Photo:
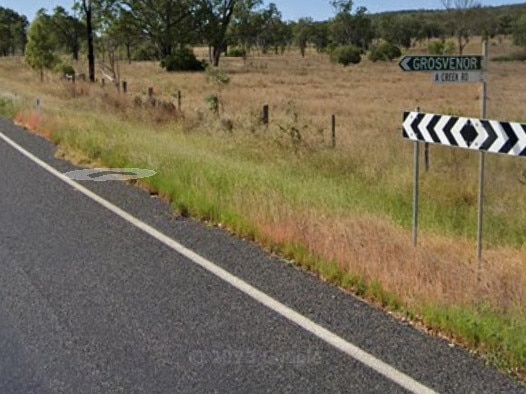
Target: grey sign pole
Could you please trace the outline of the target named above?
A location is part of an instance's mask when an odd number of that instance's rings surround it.
[[[479,185],[478,218],[478,244],[477,248],[478,270],[478,277],[480,277],[482,266],[483,235],[483,219],[485,175],[485,152],[480,152],[480,164]],[[482,83],[482,85],[481,119],[487,119],[487,97],[488,93],[487,78],[488,52],[488,42],[486,39],[483,44],[483,67],[484,77]]]
[[[415,141],[414,146],[414,179],[413,202],[413,244],[416,248],[418,244],[418,237],[419,215],[419,189],[420,167],[420,142]],[[420,108],[416,107],[416,112],[420,112]]]

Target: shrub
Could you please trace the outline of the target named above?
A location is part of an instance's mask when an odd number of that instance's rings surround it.
[[[168,72],[179,71],[204,71],[206,68],[206,62],[198,60],[192,50],[188,48],[184,48],[176,50],[172,55],[167,57],[161,61],[161,67],[165,68]]]
[[[56,71],[59,73],[63,75],[75,75],[75,69],[69,64],[64,63],[60,63],[58,66],[57,64]]]
[[[16,98],[8,95],[2,96],[0,93],[0,116],[2,116],[10,119],[14,118],[14,117],[17,112],[18,108],[18,103],[16,102]]]
[[[455,49],[455,43],[452,41],[433,41],[429,43],[428,48],[429,53],[433,55],[445,55],[454,53]]]
[[[209,110],[215,113],[219,113],[220,101],[219,96],[216,94],[212,94],[206,97],[205,96],[205,101]]]
[[[241,57],[245,58],[247,55],[247,53],[245,49],[237,47],[235,47],[229,49],[227,55],[229,57]]]
[[[361,52],[359,48],[355,46],[350,45],[348,46],[341,46],[337,47],[332,51],[331,56],[331,61],[334,63],[342,64],[344,67],[353,64],[357,64],[361,62]]]
[[[369,55],[369,59],[374,62],[379,61],[390,61],[396,58],[399,58],[402,54],[400,48],[389,42],[385,42],[376,47],[372,49]]]
[[[206,70],[207,80],[208,82],[216,85],[220,87],[227,85],[230,81],[230,77],[228,75],[223,69],[216,67],[211,66],[207,66]]]
[[[157,51],[157,49],[153,46],[148,44],[144,44],[135,49],[133,53],[132,54],[132,60],[137,61],[147,61],[158,60]]]

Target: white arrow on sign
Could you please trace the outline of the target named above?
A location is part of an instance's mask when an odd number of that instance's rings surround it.
[[[417,117],[417,113],[415,112],[411,112],[407,117],[403,125],[404,129],[407,133],[409,138],[413,140],[417,139],[416,133],[414,131],[411,126],[413,122],[416,118]]]
[[[499,153],[500,151],[504,146],[507,142],[509,138],[508,138],[506,133],[500,123],[500,122],[492,120],[490,123],[493,129],[494,130],[495,130],[497,135],[497,139],[488,150],[490,152],[495,153]]]
[[[427,127],[430,122],[434,117],[432,114],[426,114],[418,127],[421,133],[425,140],[432,140],[431,136],[428,131]]]
[[[409,65],[409,63],[413,58],[409,56],[406,57],[405,56],[401,62],[400,61],[400,66],[403,70],[407,71],[411,71],[411,69]]]
[[[445,134],[444,130],[451,118],[450,116],[445,115],[440,118],[440,119],[436,126],[436,133],[439,139],[442,144],[449,145],[449,141]]]
[[[489,135],[486,129],[479,120],[474,120],[472,124],[478,133],[478,136],[472,144],[472,148],[478,149],[482,146],[489,136]]]
[[[518,141],[512,149],[513,154],[518,155],[526,148],[526,133],[522,126],[520,124],[516,123],[512,123],[511,126],[512,128],[515,132],[518,138]]]

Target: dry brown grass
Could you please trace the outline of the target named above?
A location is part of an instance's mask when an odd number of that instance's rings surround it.
[[[435,304],[469,306],[486,303],[506,314],[526,310],[526,249],[496,248],[487,253],[484,260],[484,267],[479,278],[475,255],[476,245],[466,240],[453,242],[450,238],[425,236],[418,249],[413,248],[409,232],[384,220],[364,215],[352,217],[320,217],[317,212],[305,212],[300,216],[295,212],[293,216],[288,208],[280,207],[281,213],[276,213],[272,221],[262,215],[258,219],[265,236],[277,242],[293,242],[303,245],[326,260],[337,262],[344,272],[351,272],[369,281],[378,279],[387,291],[398,296],[403,303],[411,308],[424,304]]]

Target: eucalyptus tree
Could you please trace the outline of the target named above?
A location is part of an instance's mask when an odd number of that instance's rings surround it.
[[[450,18],[448,18],[451,31],[456,38],[457,39],[459,54],[462,55],[465,48],[469,42],[477,25],[472,11],[481,7],[481,3],[476,0],[440,0],[449,14]]]
[[[353,14],[353,1],[349,0],[339,0],[331,2],[336,15],[330,22],[330,33],[332,43],[337,46],[353,45],[359,47],[363,51],[368,49],[375,35],[371,19],[367,14],[367,9],[364,7],[359,7]]]
[[[305,57],[307,46],[312,42],[313,36],[313,32],[314,22],[312,18],[301,18],[292,26],[295,42],[299,48],[302,57]]]
[[[23,54],[27,40],[27,34],[26,32],[29,25],[27,18],[11,9],[2,7],[0,5],[0,56],[14,55],[18,52]]]
[[[159,57],[163,59],[171,55],[176,48],[184,46],[190,42],[195,29],[194,18],[196,7],[195,1],[187,0],[129,0],[127,1],[116,1],[113,8],[118,10],[122,15],[125,15],[130,26],[149,40],[157,47]]]
[[[228,44],[228,35],[229,27],[232,21],[238,0],[197,0],[195,3],[195,22],[202,37],[209,47],[209,53],[210,61],[215,68],[219,65],[221,54],[226,51]]]
[[[50,30],[49,15],[46,15],[43,9],[38,12],[36,17],[29,27],[28,36],[28,41],[25,53],[25,60],[30,66],[32,68],[40,72],[40,78],[43,83],[44,80],[44,70],[53,68],[57,64],[58,60],[55,54],[56,48],[56,42],[54,41]]]
[[[267,53],[272,48],[277,54],[280,48],[283,51],[291,39],[292,35],[290,27],[282,19],[282,15],[275,3],[270,3],[267,7],[261,10],[254,15],[254,23],[256,30],[256,43],[263,53]]]
[[[513,26],[513,41],[515,45],[520,46],[524,48],[526,48],[526,14],[518,18]]]
[[[56,6],[53,13],[49,18],[49,27],[53,36],[57,42],[59,48],[63,49],[71,53],[74,61],[79,60],[79,54],[81,47],[82,38],[84,34],[85,27],[81,20],[75,16],[69,14],[62,6]]]
[[[263,5],[263,0],[239,0],[236,4],[235,11],[231,23],[229,31],[229,35],[231,42],[239,46],[248,52],[257,44],[257,39],[260,27],[259,24],[259,14]]]

